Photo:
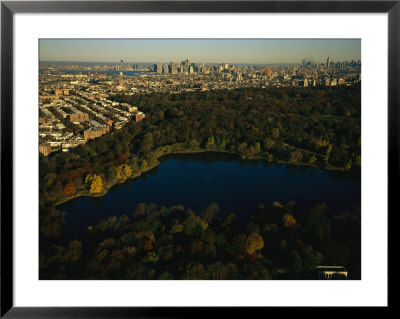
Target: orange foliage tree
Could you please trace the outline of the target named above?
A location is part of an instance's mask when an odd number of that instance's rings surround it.
[[[74,193],[75,193],[76,189],[75,188],[75,184],[70,180],[65,186],[63,190],[63,194],[66,196],[70,195]]]

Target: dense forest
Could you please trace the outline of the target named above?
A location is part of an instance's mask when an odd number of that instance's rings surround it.
[[[179,205],[168,208],[154,204],[139,203],[130,216],[112,217],[102,220],[96,226],[89,226],[83,240],[71,240],[65,245],[62,240],[57,240],[58,232],[48,233],[47,236],[55,236],[47,247],[42,249],[40,256],[40,279],[169,279],[316,279],[315,267],[322,263],[332,265],[346,265],[351,279],[360,279],[361,259],[360,211],[356,210],[352,213],[330,216],[326,204],[318,205],[307,211],[302,210],[296,203],[290,202],[283,205],[277,202],[267,205],[259,205],[250,215],[250,221],[245,225],[238,223],[236,215],[230,214],[225,218],[220,218],[218,204],[210,203],[206,208],[197,212]],[[60,214],[54,207],[53,214]]]
[[[173,94],[154,94],[141,96],[117,95],[113,99],[139,106],[146,114],[145,120],[139,123],[131,122],[127,126],[79,146],[68,153],[56,153],[47,158],[40,158],[39,171],[40,207],[43,208],[79,193],[85,195],[101,194],[104,190],[117,182],[134,176],[158,163],[157,158],[161,155],[171,153],[206,150],[232,152],[247,158],[261,158],[276,162],[316,166],[327,169],[359,169],[361,164],[361,100],[360,85],[349,87],[293,88],[278,88],[260,89],[254,88]]]
[[[218,217],[219,206],[212,204],[198,213],[181,206],[159,207],[155,204],[140,204],[130,216],[112,217],[88,228],[85,237],[65,244],[62,239],[64,216],[55,205],[79,195],[101,196],[114,184],[136,176],[158,164],[158,158],[164,154],[186,152],[215,151],[235,153],[245,158],[261,158],[272,162],[314,166],[331,170],[359,170],[361,166],[361,99],[360,85],[349,87],[285,88],[252,88],[172,94],[130,95],[116,95],[111,99],[137,106],[147,115],[143,121],[130,123],[124,127],[74,148],[69,153],[55,152],[48,157],[39,156],[40,254],[40,279],[295,279],[313,278],[316,264],[346,265],[352,278],[360,279],[361,228],[359,211],[332,216],[323,203],[306,212],[294,203],[261,205],[249,211],[250,221],[246,227],[240,226],[234,213],[223,219]]]

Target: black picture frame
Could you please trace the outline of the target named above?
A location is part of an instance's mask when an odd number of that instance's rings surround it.
[[[14,307],[13,295],[13,168],[13,112],[13,18],[15,13],[123,13],[130,12],[143,13],[147,12],[158,13],[206,13],[210,12],[221,13],[227,12],[248,13],[264,12],[269,13],[388,13],[388,19],[388,160],[388,216],[390,225],[390,210],[395,215],[397,191],[399,184],[399,137],[400,73],[400,1],[359,1],[1,1],[1,212],[1,317],[12,318],[109,318],[126,318],[137,317],[168,318],[212,315],[227,316],[233,313],[249,317],[256,311],[276,312],[278,308],[254,308],[250,309],[204,308],[177,307],[163,308],[97,307],[79,308],[75,307],[53,308],[48,307],[34,308]],[[388,228],[388,246],[390,252],[390,233]],[[385,309],[390,309],[390,298]],[[339,308],[329,309],[336,312]],[[303,312],[304,308],[295,310]]]

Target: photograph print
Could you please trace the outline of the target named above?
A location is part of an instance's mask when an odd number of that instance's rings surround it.
[[[38,132],[39,138],[39,280],[361,280],[361,39],[39,39],[39,101]]]

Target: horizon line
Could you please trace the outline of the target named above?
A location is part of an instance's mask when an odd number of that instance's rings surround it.
[[[204,62],[206,64],[216,64],[220,63],[235,64],[302,64],[302,61],[294,62],[230,62],[226,61],[214,62],[198,61],[200,62],[193,61],[190,63],[200,63]],[[115,61],[70,61],[50,60],[39,60],[39,62],[65,63],[100,63],[104,64],[111,63],[119,64],[121,62]],[[164,61],[153,61],[149,62],[143,61],[125,61],[122,63],[129,64],[138,63],[155,64],[159,62],[163,63],[178,62],[182,60],[178,60]],[[329,61],[332,62],[342,62],[361,61],[361,59],[354,59],[348,60],[341,61]],[[314,64],[327,64],[323,61],[319,62],[310,61],[305,59],[306,61]]]

